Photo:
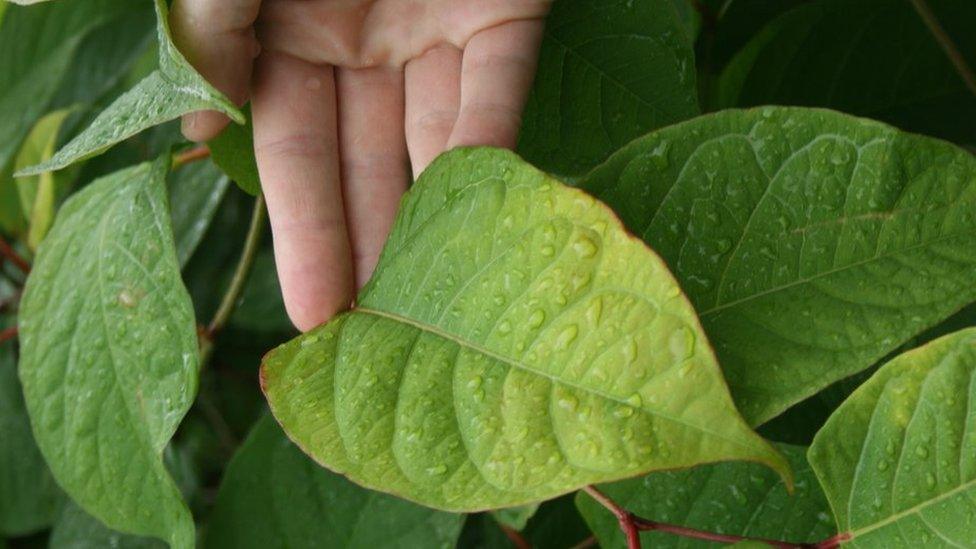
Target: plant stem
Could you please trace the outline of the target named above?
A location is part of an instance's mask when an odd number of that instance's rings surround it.
[[[505,525],[499,524],[501,530],[517,549],[532,549],[532,545],[521,535],[521,533],[512,528]]]
[[[636,523],[634,521],[635,516],[615,503],[615,502],[592,485],[582,489],[595,500],[609,510],[617,519],[621,529],[625,535],[628,549],[641,549],[641,544]]]
[[[22,257],[0,236],[0,256],[6,259],[12,263],[26,275],[30,274],[31,267],[29,263]]]
[[[588,486],[582,489],[595,500],[610,511],[617,518],[621,528],[627,540],[628,549],[641,549],[639,531],[659,531],[694,539],[732,544],[744,541],[754,541],[761,542],[780,549],[836,549],[842,542],[850,539],[850,534],[846,533],[839,534],[821,542],[813,543],[795,543],[776,540],[713,533],[677,525],[662,523],[645,519],[637,516],[623,508],[593,486]]]
[[[239,301],[254,262],[259,246],[266,218],[265,202],[263,196],[259,194],[256,198],[244,247],[231,281],[211,322],[201,334],[201,365],[207,364],[213,348],[214,338],[224,327],[230,318]]]
[[[201,145],[201,146],[190,149],[178,154],[173,157],[172,167],[175,169],[183,166],[187,164],[208,158],[211,156],[211,150],[205,145]]]
[[[965,58],[940,23],[926,0],[909,0],[926,26],[943,50],[970,91],[976,96],[976,75],[967,63]]]
[[[588,549],[597,545],[597,541],[594,535],[588,537],[572,547],[571,549]]]
[[[3,343],[9,340],[15,339],[18,335],[18,328],[15,326],[0,331],[0,343]]]

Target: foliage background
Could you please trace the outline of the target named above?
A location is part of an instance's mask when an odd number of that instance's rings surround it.
[[[621,147],[651,130],[722,108],[775,104],[829,107],[949,140],[972,151],[976,143],[976,97],[907,0],[647,0],[641,1],[557,0],[546,37],[536,86],[528,106],[519,151],[532,164],[572,181]],[[513,543],[498,525],[516,528],[534,547],[572,547],[597,533],[601,542],[616,545],[616,527],[600,510],[567,496],[542,504],[534,513],[455,515],[430,512],[369,492],[315,466],[289,443],[267,414],[255,374],[264,352],[296,335],[285,314],[276,282],[269,235],[265,236],[240,304],[216,341],[211,366],[202,371],[199,396],[163,457],[195,516],[205,546],[375,546],[395,538],[404,547],[509,547]],[[186,149],[175,122],[158,126],[52,178],[50,207],[35,210],[38,199],[12,171],[42,160],[81,132],[104,108],[157,66],[152,4],[127,0],[65,0],[28,7],[0,4],[0,229],[26,256],[62,199],[97,178],[158,156],[171,148]],[[15,371],[16,347],[8,341],[0,350],[0,547],[148,547],[161,542],[112,532],[68,500],[55,485],[32,441]],[[212,318],[229,283],[248,227],[253,198],[235,188],[210,160],[177,169],[167,181],[182,270],[198,319]],[[871,374],[870,370],[835,384],[764,425],[759,432],[777,442],[805,446],[842,401]],[[929,4],[971,67],[976,61],[976,7],[966,0],[931,0]],[[7,261],[0,266],[0,328],[14,325],[21,274]],[[708,501],[689,501],[658,513],[657,518],[698,520],[701,527],[722,525],[726,514],[694,518],[695,505],[717,505],[723,495]],[[902,346],[907,349],[976,322],[976,310],[971,307]],[[830,512],[821,504],[807,528],[829,534]],[[662,475],[648,481],[664,492],[689,480]],[[403,521],[430,526],[420,531],[398,533]],[[371,520],[361,529],[331,528]]]

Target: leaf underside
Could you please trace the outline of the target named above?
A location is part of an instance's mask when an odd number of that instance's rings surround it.
[[[57,481],[79,505],[111,527],[126,532],[159,537],[180,548],[190,545],[194,536],[193,521],[161,459],[161,453],[196,395],[198,367],[197,338],[192,304],[181,280],[166,204],[164,179],[168,161],[164,158],[154,163],[137,166],[95,181],[64,204],[52,230],[40,248],[26,286],[19,318],[22,353],[19,367],[25,398],[37,442]]]
[[[831,504],[841,531],[851,532],[853,538],[845,547],[976,547],[976,406],[971,405],[976,399],[976,329],[968,329],[944,337],[901,355],[884,366],[834,413],[816,437],[808,455]]]
[[[696,307],[707,334],[714,346],[738,407],[752,424],[762,423],[833,382],[867,368],[911,338],[976,299],[976,157],[945,142],[901,132],[884,124],[817,109],[767,107],[758,109],[723,111],[661,130],[632,143],[586,177],[581,186],[615,208],[627,227],[663,256]]]
[[[660,259],[624,231],[610,211],[589,196],[560,184],[503,150],[470,149],[448,153],[435,162],[406,197],[375,274],[358,298],[359,307],[268,354],[263,366],[263,385],[273,411],[293,440],[320,463],[364,485],[441,509],[466,511],[518,505],[553,497],[587,484],[712,461],[745,459],[761,462],[788,476],[780,455],[746,427],[733,406],[711,350],[686,299]]]

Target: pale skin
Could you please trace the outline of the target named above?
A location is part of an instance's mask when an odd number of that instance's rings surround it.
[[[298,329],[308,331],[351,305],[355,290],[371,277],[400,200],[412,177],[417,177],[439,153],[457,146],[486,145],[510,148],[515,145],[521,114],[535,72],[543,22],[552,0],[177,0],[172,11],[172,24],[178,44],[197,69],[235,102],[252,101],[256,158],[269,211],[279,277],[288,314]],[[203,141],[215,136],[229,121],[217,112],[199,112],[183,118],[183,132],[190,140]]]

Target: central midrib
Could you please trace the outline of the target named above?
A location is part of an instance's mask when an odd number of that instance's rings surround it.
[[[616,396],[591,387],[586,387],[552,375],[463,339],[436,326],[431,325],[393,313],[364,307],[357,307],[352,312],[372,315],[409,325],[422,331],[452,342],[460,346],[482,354],[513,367],[548,379],[553,382],[568,386],[581,391],[591,393],[611,401],[633,408],[626,400]],[[675,417],[640,406],[638,409],[650,414],[683,426],[711,435],[740,447],[752,449],[752,447],[715,431],[710,430],[698,425],[694,425]]]

